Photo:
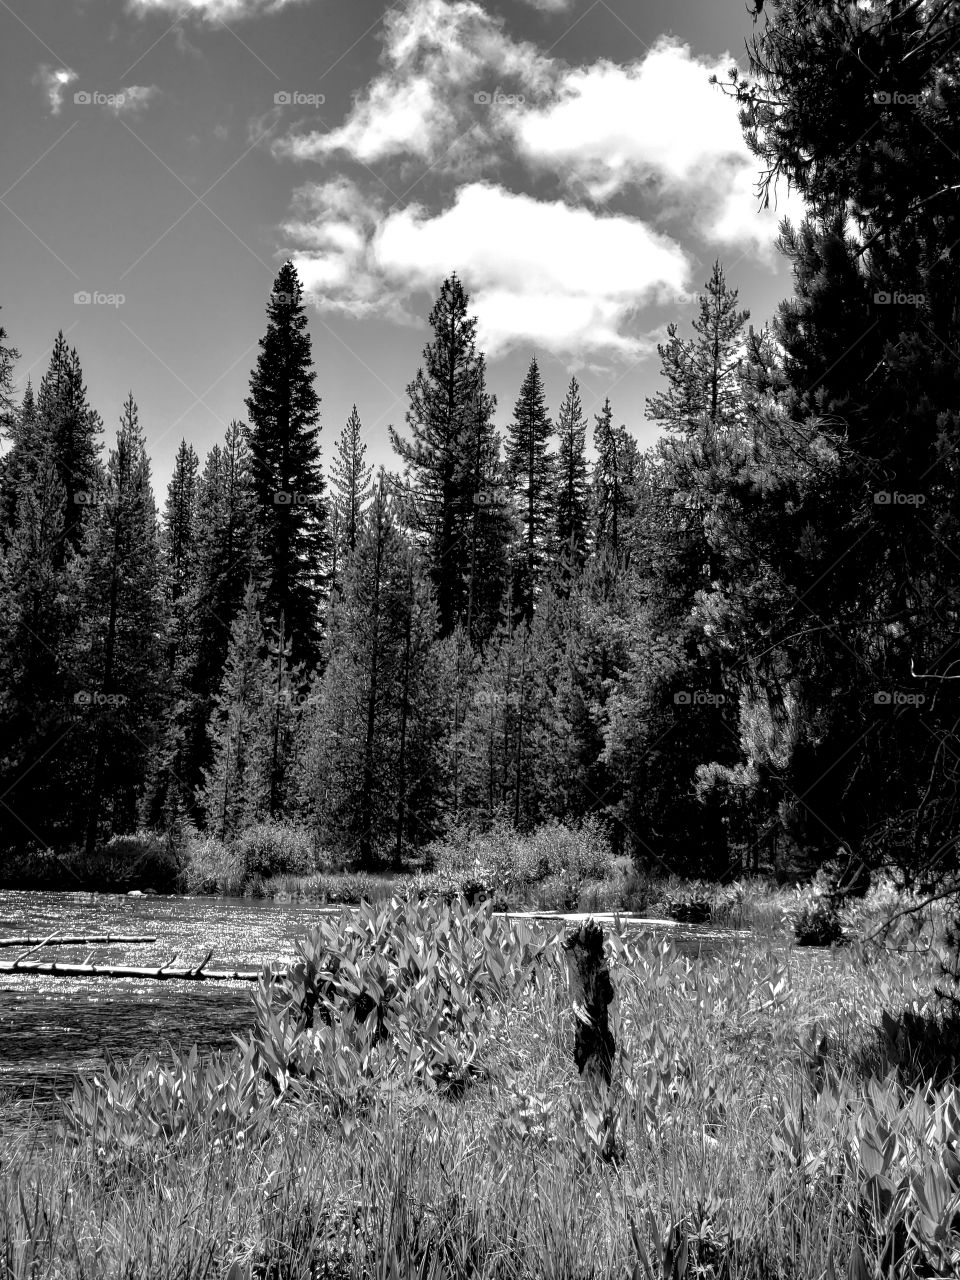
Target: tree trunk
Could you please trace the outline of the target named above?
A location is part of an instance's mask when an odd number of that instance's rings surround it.
[[[614,996],[613,986],[604,956],[602,930],[591,920],[579,926],[561,944],[566,953],[576,1020],[574,1050],[574,1059],[582,1078],[593,1085],[607,1087],[610,1082],[615,1043],[608,1022],[608,1007]]]

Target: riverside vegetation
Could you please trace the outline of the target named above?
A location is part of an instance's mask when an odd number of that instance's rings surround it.
[[[793,955],[763,930],[706,960],[685,959],[667,941],[610,930],[605,944],[616,992],[610,1015],[617,1048],[611,1087],[602,1095],[582,1088],[571,1058],[573,1018],[559,938],[548,928],[494,916],[491,905],[409,895],[328,918],[299,943],[297,961],[283,970],[265,970],[253,999],[252,1028],[232,1053],[141,1058],[77,1083],[57,1127],[5,1125],[0,1143],[0,1272],[5,1279],[62,1276],[267,1277],[630,1277],[640,1280],[706,1277],[946,1276],[960,1267],[960,1094],[955,1079],[960,1037],[950,998],[956,985],[937,986],[951,937],[942,920],[905,916],[879,941]],[[862,919],[890,908],[893,891],[879,888],[862,900]]]

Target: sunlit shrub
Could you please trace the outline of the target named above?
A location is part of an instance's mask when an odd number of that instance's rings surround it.
[[[263,822],[250,827],[237,838],[236,846],[243,865],[245,878],[264,877],[287,874],[308,875],[316,869],[312,835],[304,828],[281,822]]]
[[[324,921],[298,943],[298,960],[280,973],[263,976],[255,996],[255,1021],[251,1043],[277,1094],[307,1085],[318,1090],[331,1108],[361,1104],[373,1085],[388,1078],[424,1081],[430,1088],[458,1092],[481,1070],[477,1062],[490,1018],[495,1018],[503,1001],[532,979],[549,942],[536,938],[522,923],[493,917],[489,902],[472,909],[459,900],[450,905],[407,898],[376,908],[365,902],[348,919]]]
[[[238,895],[241,891],[244,875],[244,863],[239,851],[213,836],[193,833],[187,844],[186,863],[183,874],[184,885],[188,893]]]

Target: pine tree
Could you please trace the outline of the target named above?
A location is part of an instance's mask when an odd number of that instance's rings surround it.
[[[143,812],[146,825],[156,828],[167,828],[192,811],[192,786],[183,775],[182,743],[185,700],[182,684],[185,660],[191,653],[195,628],[193,587],[196,567],[196,542],[198,526],[199,460],[193,448],[182,440],[177,453],[161,522],[160,544],[165,626],[165,699],[160,730],[160,744],[151,765]]]
[[[407,844],[421,844],[437,833],[436,816],[443,792],[442,739],[438,731],[438,675],[432,652],[437,617],[432,592],[415,548],[405,541],[396,523],[385,474],[381,469],[372,502],[362,517],[357,546],[346,562],[342,594],[334,603],[331,621],[331,655],[322,677],[317,681],[304,722],[301,755],[303,807],[314,815],[320,834],[365,865],[402,856]]]
[[[11,346],[7,346],[8,336],[4,327],[0,324],[0,438],[11,438],[16,431],[17,413],[12,397],[14,364],[19,357],[19,352]],[[32,388],[28,381],[28,392],[32,402]]]
[[[329,551],[324,477],[320,462],[319,429],[319,398],[314,388],[315,375],[300,282],[293,264],[287,261],[278,274],[267,312],[269,321],[246,401],[249,417],[250,472],[257,505],[258,542],[265,562],[264,610],[275,626],[282,612],[297,661],[315,662],[319,651],[322,602]]]
[[[332,491],[332,509],[338,513],[341,538],[347,551],[352,552],[356,545],[361,514],[374,493],[371,484],[373,467],[365,463],[366,445],[361,436],[361,424],[355,403],[338,441],[332,467],[331,483]]]
[[[196,524],[192,555],[191,580],[182,601],[183,637],[173,673],[173,713],[165,734],[166,772],[176,785],[177,803],[192,807],[205,770],[211,766],[209,726],[229,650],[233,622],[244,605],[248,582],[263,577],[255,545],[256,511],[244,425],[235,420],[228,426],[223,443],[212,448],[197,483]]]
[[[944,680],[956,631],[954,571],[943,551],[956,542],[958,369],[952,354],[960,337],[957,185],[960,138],[955,15],[951,6],[903,3],[854,6],[776,0],[751,48],[751,78],[733,83],[747,139],[771,180],[785,176],[814,211],[799,227],[783,226],[780,243],[794,269],[794,297],[782,305],[774,329],[788,383],[776,412],[758,421],[739,477],[730,477],[713,519],[728,560],[722,588],[702,603],[707,623],[732,652],[760,654],[744,664],[748,709],[741,733],[744,769],[754,775],[782,842],[809,864],[843,846],[911,868],[956,866],[955,833],[960,791],[944,761],[944,744],[956,742],[957,686]],[[924,715],[885,715],[873,700],[919,692],[929,700]]]
[[[474,514],[475,450],[472,446],[476,422],[475,399],[478,383],[478,356],[475,345],[476,319],[467,315],[468,297],[455,274],[445,280],[429,318],[435,339],[423,351],[425,365],[407,389],[410,405],[405,418],[413,439],[405,440],[391,427],[392,445],[404,464],[404,474],[410,486],[412,500],[404,510],[405,518],[425,547],[438,602],[440,634],[446,636],[466,615],[469,591],[470,527]]]
[[[10,450],[4,459],[2,499],[0,509],[5,526],[9,529],[16,503],[16,493],[29,477],[36,474],[46,456],[52,459],[67,496],[59,555],[61,565],[65,562],[68,550],[76,551],[82,541],[89,513],[98,500],[103,479],[97,438],[102,428],[99,417],[89,405],[78,354],[69,348],[61,331],[55,342],[49,365],[35,401],[31,387],[19,415]]]
[[[572,376],[557,419],[557,433],[559,437],[553,494],[553,514],[551,545],[553,557],[558,560],[566,555],[571,562],[571,570],[582,566],[587,552],[589,516],[589,494],[586,452],[586,420],[583,415],[577,379]]]
[[[518,550],[518,597],[522,617],[529,623],[540,591],[546,555],[555,460],[548,450],[553,427],[546,409],[544,391],[537,361],[533,358],[514,408],[514,418],[507,431],[506,468],[517,501],[521,540]]]
[[[257,594],[252,578],[247,584],[242,607],[231,627],[230,643],[220,688],[208,728],[212,760],[210,768],[204,771],[204,784],[198,797],[208,831],[228,840],[253,823],[266,817],[270,805],[273,720],[270,686],[270,664]]]
[[[49,457],[21,481],[7,544],[0,552],[0,791],[4,798],[0,811],[0,840],[7,849],[33,843],[60,845],[68,843],[77,832],[77,804],[83,797],[74,775],[77,750],[71,688],[71,644],[78,620],[72,553],[62,565],[62,534],[66,496],[53,461]]]
[[[175,459],[174,472],[168,488],[162,523],[161,538],[168,603],[172,607],[181,600],[187,590],[193,565],[194,544],[196,539],[199,459],[193,447],[182,440]]]
[[[662,375],[667,379],[667,389],[648,399],[647,417],[674,432],[691,433],[708,423],[715,428],[729,427],[742,416],[742,380],[744,360],[744,327],[751,313],[737,310],[738,290],[729,290],[720,261],[716,259],[704,292],[699,295],[699,312],[692,324],[696,337],[686,342],[679,337],[677,323],[668,324],[668,344],[658,344]]]
[[[109,456],[104,500],[98,504],[85,536],[81,574],[81,617],[77,640],[77,674],[86,703],[87,785],[86,851],[92,853],[103,825],[115,833],[135,828],[156,732],[161,701],[163,621],[156,507],[150,485],[150,467],[137,409],[131,393],[124,404],[115,447]]]
[[[593,470],[591,487],[592,541],[595,555],[615,567],[630,554],[628,532],[635,502],[634,490],[639,470],[639,452],[635,442],[624,426],[614,427],[610,402],[607,397],[600,414],[595,415],[594,439],[597,455]]]
[[[468,457],[470,472],[469,485],[472,501],[467,535],[469,539],[468,597],[464,626],[472,645],[483,648],[497,627],[510,568],[510,555],[516,532],[501,456],[500,439],[492,424],[497,398],[486,390],[486,367],[484,355],[480,354],[477,361]]]

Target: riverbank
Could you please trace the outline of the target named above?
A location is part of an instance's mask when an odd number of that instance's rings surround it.
[[[346,958],[340,976],[316,989],[332,1020],[308,1032],[273,1006],[278,1025],[263,1014],[252,1039],[258,1054],[135,1063],[78,1090],[60,1133],[0,1131],[0,1250],[12,1275],[216,1275],[244,1280],[267,1276],[537,1276],[818,1277],[883,1273],[956,1274],[960,1237],[952,1224],[960,1187],[955,1156],[960,1102],[947,1052],[957,1030],[931,996],[935,957],[853,948],[792,954],[758,936],[691,962],[664,939],[608,935],[616,1049],[611,1090],[596,1098],[583,1088],[572,1057],[574,1017],[562,956],[536,926],[454,907],[441,930],[434,906],[406,904],[378,924],[372,911],[326,937]],[[365,991],[381,1011],[369,1026],[350,1014]],[[382,985],[382,963],[399,964],[394,995]],[[298,978],[287,989],[296,1013],[307,991]]]

